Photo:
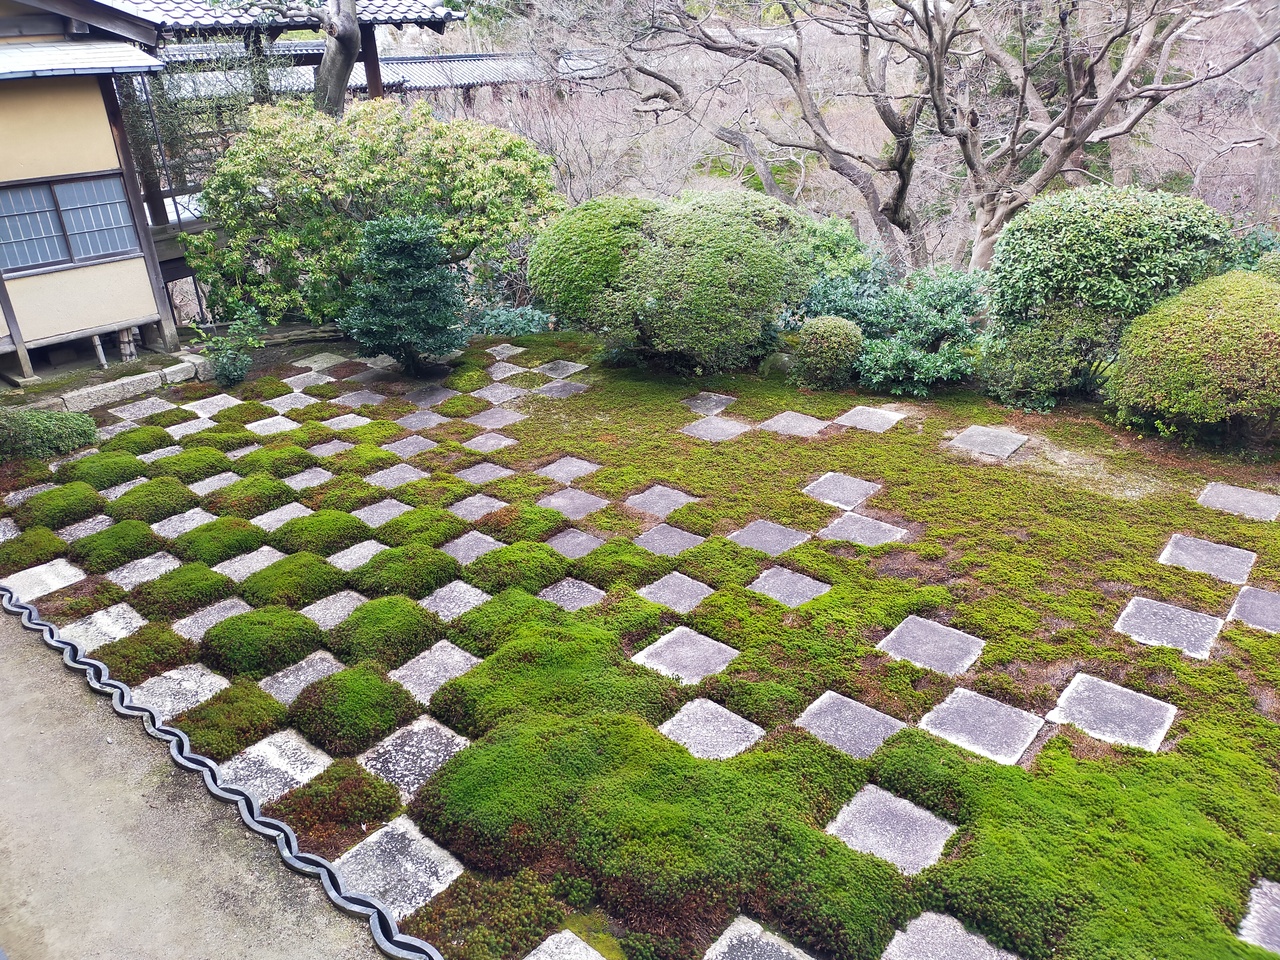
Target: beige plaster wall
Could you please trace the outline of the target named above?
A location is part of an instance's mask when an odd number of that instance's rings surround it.
[[[18,323],[28,344],[45,338],[137,319],[153,318],[158,312],[143,257],[139,256],[130,259],[93,264],[5,280]]]

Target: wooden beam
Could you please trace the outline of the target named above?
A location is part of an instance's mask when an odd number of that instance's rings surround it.
[[[33,15],[31,16],[10,16],[0,17],[0,38],[39,36],[61,36],[64,32],[66,20],[58,15]]]
[[[160,24],[92,0],[26,0],[29,5],[67,18],[82,21],[105,31],[155,49],[160,39]]]
[[[34,378],[34,373],[17,317],[2,276],[0,274],[0,314],[3,314],[24,378]]]
[[[365,66],[368,99],[376,99],[384,97],[384,89],[381,72],[374,25],[365,23],[360,25],[361,45],[361,58]]]

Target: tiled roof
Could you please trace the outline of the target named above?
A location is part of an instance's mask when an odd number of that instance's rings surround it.
[[[320,22],[314,17],[283,18],[252,4],[239,5],[232,2],[217,5],[201,0],[105,0],[111,6],[160,21],[167,27],[178,30],[223,29],[239,29],[257,24],[284,25],[292,27],[316,26]],[[464,19],[464,14],[424,0],[361,0],[358,9],[359,22],[373,24],[437,24]]]
[[[19,42],[0,45],[0,80],[48,76],[85,75],[150,72],[163,69],[164,63],[129,43],[117,41],[88,40],[80,41],[63,40],[47,42]]]

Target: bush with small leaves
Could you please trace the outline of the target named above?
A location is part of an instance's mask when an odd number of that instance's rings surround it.
[[[151,477],[173,476],[187,483],[193,483],[233,469],[233,462],[218,450],[211,447],[194,447],[177,454],[154,461],[150,466],[149,471]]]
[[[463,575],[466,580],[488,593],[495,594],[510,587],[516,587],[534,595],[565,576],[569,562],[546,544],[522,542],[485,554],[467,567]]]
[[[198,562],[211,566],[240,555],[257,550],[266,540],[267,532],[245,519],[230,516],[222,517],[182,534],[169,545],[170,552],[187,562]]]
[[[270,542],[279,549],[288,553],[307,551],[323,556],[327,556],[370,538],[371,531],[365,523],[351,514],[335,510],[321,510],[288,521],[270,535]]]
[[[443,636],[443,626],[439,620],[412,599],[398,595],[377,598],[361,605],[341,624],[329,634],[328,645],[340,661],[347,662],[376,661],[388,669],[395,669],[433,644]]]
[[[253,680],[239,679],[203,703],[175,717],[169,724],[188,734],[193,751],[219,762],[225,762],[248,747],[283,728],[287,717],[287,707],[265,692]]]
[[[56,411],[6,409],[0,412],[0,461],[26,458],[45,459],[66,454],[93,443],[97,436],[97,427],[92,418],[86,414]]]
[[[71,544],[68,553],[70,560],[89,573],[98,574],[113,570],[126,563],[152,554],[164,548],[164,542],[144,521],[128,519],[118,522],[104,530],[82,538]]]
[[[301,447],[291,444],[272,447],[268,446],[248,454],[234,462],[232,469],[244,476],[257,473],[267,474],[279,478],[289,477],[315,465],[319,461],[316,456]]]
[[[400,810],[399,792],[394,786],[369,772],[355,760],[340,757],[309,782],[291,791],[264,809],[267,816],[285,821],[294,829],[303,850],[332,860],[383,823],[393,818]]]
[[[845,389],[855,380],[857,361],[862,350],[863,339],[861,330],[856,323],[837,316],[819,316],[805,322],[799,332],[793,353],[794,365],[792,377],[799,386],[814,389]]]
[[[401,594],[418,600],[439,587],[457,578],[460,569],[456,560],[449,555],[419,543],[410,543],[406,546],[388,549],[379,553],[351,574],[353,586],[367,596],[379,596],[389,594]]]
[[[241,595],[254,606],[278,605],[299,608],[340,591],[346,586],[346,575],[315,554],[308,552],[300,552],[285,557],[247,578],[241,585]]]
[[[61,482],[83,481],[99,491],[142,476],[147,472],[147,465],[130,453],[119,451],[103,451],[63,465],[57,472],[57,479]]]
[[[374,535],[378,540],[390,546],[403,546],[412,542],[431,547],[437,547],[462,535],[467,529],[467,523],[445,509],[433,507],[420,507],[406,512],[376,528]]]
[[[333,756],[353,756],[367,749],[422,713],[424,709],[407,689],[387,678],[381,666],[376,663],[363,663],[345,669],[315,682],[303,690],[289,709],[289,722],[313,743]]]
[[[107,665],[111,677],[132,687],[152,677],[195,661],[200,653],[195,643],[174,633],[169,627],[158,624],[147,624],[129,636],[96,648],[91,656]]]
[[[295,500],[296,492],[280,480],[265,474],[253,474],[207,495],[205,501],[208,508],[215,513],[251,519]]]
[[[175,620],[220,600],[225,599],[234,593],[235,583],[228,577],[213,571],[203,563],[195,562],[185,564],[155,579],[140,585],[131,592],[130,603],[141,614],[151,620]]]
[[[117,521],[135,519],[150,523],[190,510],[199,504],[200,498],[175,477],[161,477],[149,481],[128,491],[114,501],[105,505],[104,512]]]
[[[100,445],[102,452],[122,452],[137,455],[147,453],[173,445],[174,441],[170,434],[161,427],[142,426],[125,431],[110,438]]]
[[[294,664],[320,648],[322,639],[321,631],[315,623],[301,614],[283,607],[268,606],[228,618],[208,629],[200,644],[200,659],[213,669],[231,677],[242,676],[258,680]]]
[[[104,501],[97,491],[87,483],[77,481],[37,494],[18,506],[14,513],[15,519],[24,528],[40,526],[57,529],[98,514],[103,509]]]
[[[63,554],[68,545],[46,527],[30,527],[18,536],[0,544],[0,576],[4,576],[26,568],[48,562]]]

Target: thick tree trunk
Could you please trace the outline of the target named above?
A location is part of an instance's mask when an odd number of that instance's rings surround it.
[[[342,116],[350,76],[359,56],[361,39],[356,0],[328,0],[329,21],[326,26],[326,43],[321,62],[316,71],[315,102],[316,108],[335,117]]]

